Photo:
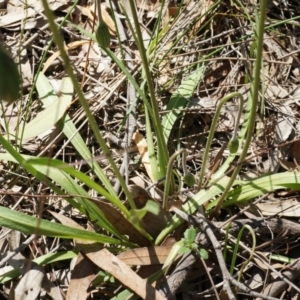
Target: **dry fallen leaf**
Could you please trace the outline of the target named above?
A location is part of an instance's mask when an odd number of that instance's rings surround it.
[[[144,166],[149,177],[151,178],[152,182],[156,182],[155,181],[152,171],[151,165],[150,163],[148,150],[147,143],[146,139],[139,133],[137,132],[135,132],[132,138],[136,145],[137,145],[139,153],[142,159],[142,163]]]
[[[293,128],[294,121],[293,110],[287,105],[281,105],[278,108],[279,111],[278,116],[276,128],[276,136],[275,143],[278,144],[286,141],[292,132]]]
[[[288,152],[288,157],[293,160],[297,160],[295,161],[300,162],[300,142],[299,140],[292,143],[292,144]],[[294,168],[292,169],[295,169],[297,167],[295,163],[294,164]]]
[[[112,205],[106,202],[100,200],[98,201],[94,201],[94,202],[102,212],[105,216],[110,224],[113,224],[114,228],[121,234],[128,236],[129,240],[130,241],[139,245],[144,246],[148,246],[149,244],[149,240],[145,238],[142,234],[138,232],[132,224],[127,220],[126,219],[123,214]]]
[[[153,214],[149,212],[148,211],[142,220],[144,224],[146,231],[153,237],[157,237],[159,233],[163,230],[170,219],[171,217],[170,213],[168,211],[164,211],[162,207],[158,204],[157,205],[158,209],[159,207],[159,213],[156,215]],[[132,195],[132,196],[137,208],[139,209],[143,208],[146,204],[148,200],[151,200],[155,202],[150,196],[147,191],[140,187],[135,185],[132,185],[128,186],[129,190]]]
[[[60,51],[56,51],[48,58],[44,64],[44,66],[42,72],[45,73],[49,67],[55,60],[57,58],[60,56]],[[64,47],[66,51],[73,49],[74,49],[84,44],[88,44],[90,42],[86,40],[80,40],[82,41],[77,41],[70,43]]]
[[[87,290],[95,276],[96,272],[95,266],[90,260],[86,258],[79,252],[77,257],[75,266],[71,276],[71,280],[68,289],[67,296],[66,300],[86,300],[90,294]]]
[[[164,264],[167,258],[172,247],[173,246],[158,246],[154,247],[147,247],[129,250],[122,253],[118,255],[118,258],[128,265],[133,266],[141,265],[145,265]]]
[[[0,16],[0,28],[8,28],[16,30],[19,30],[22,22],[27,20],[30,18],[35,19],[38,14],[42,12],[44,8],[42,2],[38,0],[27,0],[25,1],[15,0],[8,1],[7,11],[7,15]],[[48,0],[48,3],[51,10],[54,11],[65,5],[72,2],[70,0]],[[24,29],[27,27],[23,28]]]
[[[295,199],[284,199],[286,200],[273,201],[269,201],[265,203],[260,203],[256,205],[259,209],[261,212],[263,216],[274,216],[276,215],[282,217],[300,217],[300,202]]]
[[[64,225],[72,227],[78,229],[85,230],[85,228],[84,228],[72,219],[67,217],[63,215],[52,211],[47,211],[51,214],[61,223]]]
[[[99,250],[101,251],[90,253],[86,253],[86,255],[91,261],[102,269],[108,272],[126,286],[143,299],[147,299],[166,300],[166,298],[161,294],[150,284],[135,273],[130,267],[117,257],[112,254],[106,249]]]
[[[116,35],[116,29],[115,24],[113,20],[110,16],[106,9],[106,7],[107,7],[105,3],[102,3],[101,6],[101,15],[102,19],[106,24],[108,27],[110,34],[114,36]],[[88,17],[90,21],[94,22],[94,19],[96,15],[96,22],[97,20],[96,28],[98,24],[97,8],[95,11],[95,7],[94,4],[89,7],[77,6],[79,10],[83,13],[82,14]]]
[[[30,266],[30,268],[21,279],[18,284],[14,291],[14,299],[17,300],[36,300],[40,292],[42,287],[42,283],[45,275],[44,271],[42,267],[30,261],[28,266],[26,267]]]

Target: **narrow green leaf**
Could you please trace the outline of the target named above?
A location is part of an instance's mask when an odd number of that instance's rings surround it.
[[[60,120],[58,124],[67,138],[71,139],[72,144],[81,156],[83,159],[87,160],[88,164],[101,181],[113,198],[119,199],[114,189],[109,180],[97,162],[92,160],[93,158],[91,153],[86,144],[79,133],[73,122],[67,114],[64,119],[65,120]]]
[[[96,191],[107,199],[124,213],[127,213],[127,209],[121,201],[110,194],[87,175],[81,172],[76,170],[71,166],[59,160],[40,157],[31,157],[26,160],[26,163],[36,166],[38,169],[38,166],[42,166],[46,168],[51,168],[54,170],[61,170],[61,172],[65,172],[71,175],[80,180],[80,182],[84,183],[92,189]]]
[[[172,129],[176,121],[181,114],[183,109],[187,107],[189,100],[192,96],[196,87],[199,83],[199,81],[203,78],[205,70],[205,66],[203,64],[202,66],[189,75],[186,79],[184,79],[179,87],[172,96],[167,106],[167,111],[169,111],[164,117],[162,121],[163,133],[167,143]]]
[[[88,231],[78,229],[70,227],[60,224],[33,217],[4,207],[0,207],[0,225],[4,227],[19,231],[28,234],[36,234],[42,235],[61,238],[72,239],[76,239],[92,241],[104,243],[119,244],[125,244],[119,240],[96,233]]]
[[[72,206],[77,208],[83,213],[89,215],[92,221],[96,221],[99,226],[105,229],[119,237],[120,239],[124,238],[117,232],[111,223],[107,220],[105,216],[99,208],[92,202],[85,199],[89,198],[89,194],[80,186],[77,183],[73,178],[62,170],[56,167],[52,167],[50,164],[51,160],[48,158],[36,158],[29,156],[24,155],[22,158],[28,161],[22,165],[26,169],[32,169],[36,170],[36,177],[41,180],[41,176],[45,176],[42,181],[45,181],[46,176],[55,182],[60,186],[67,192],[65,193],[59,189],[53,184],[48,180],[47,184],[55,191],[59,194],[65,195],[66,193],[70,195],[79,195],[68,198],[65,198]],[[17,162],[10,154],[6,153],[0,153],[0,159],[15,162]],[[112,197],[105,190],[105,195],[107,195],[108,199]],[[36,162],[36,165],[27,162],[31,160]],[[66,165],[60,162],[59,166]],[[90,177],[88,183],[92,183]],[[98,192],[102,189],[98,186]],[[97,184],[93,182],[93,184]]]
[[[229,191],[227,198],[228,200],[223,203],[223,207],[225,207],[236,204],[237,205],[244,201],[251,200],[264,194],[280,189],[293,189],[300,190],[300,174],[296,172],[292,171],[293,172],[287,172],[269,175],[265,176],[249,181],[242,185],[234,188],[230,193]],[[207,210],[211,209],[218,203],[218,199],[208,204]]]

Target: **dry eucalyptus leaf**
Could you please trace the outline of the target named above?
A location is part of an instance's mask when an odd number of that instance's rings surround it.
[[[27,1],[14,0],[14,2],[11,0],[7,2],[11,4],[7,8],[7,14],[0,17],[0,28],[5,28],[10,26],[14,26],[16,30],[20,29],[19,27],[23,21],[31,17],[35,17],[38,13],[43,11],[44,9],[42,2],[39,0],[25,0]],[[71,2],[71,0],[47,0],[51,10],[54,11],[63,6]]]
[[[9,249],[12,250],[20,246],[21,240],[21,232],[14,230],[10,230],[9,234],[6,237],[7,243],[8,241]]]
[[[163,210],[163,208],[158,204],[157,204],[159,208],[159,213],[156,215],[153,214],[149,212],[148,211],[142,220],[145,226],[146,231],[153,237],[156,237],[164,228],[169,220],[170,220],[171,216],[169,212]],[[128,188],[131,193],[136,206],[138,209],[142,209],[146,204],[148,200],[153,200],[150,196],[147,191],[142,188],[138,186],[132,185],[131,184]]]
[[[86,300],[91,292],[87,291],[96,273],[96,269],[94,264],[90,260],[85,257],[79,252],[77,257],[75,266],[72,271],[71,280],[68,289],[67,296],[66,300],[74,300],[72,299],[81,300]]]
[[[263,216],[272,216],[276,215],[282,217],[300,217],[300,202],[295,199],[284,199],[286,200],[273,201],[269,201],[265,203],[261,203],[256,205],[260,210]]]
[[[151,179],[152,182],[155,182],[154,176],[153,175],[151,166],[149,158],[148,148],[146,139],[139,133],[137,132],[135,132],[132,138],[138,148],[138,151],[142,159],[142,163],[144,166],[148,175]]]
[[[123,284],[134,292],[143,299],[147,299],[166,300],[166,298],[155,289],[151,284],[144,280],[139,276],[127,265],[123,262],[117,257],[110,253],[106,248],[97,252],[87,253],[85,254],[91,261],[102,269],[108,272],[112,275]]]
[[[135,176],[131,178],[130,177],[130,181],[132,181],[135,185],[139,186],[144,189],[145,189],[145,181],[139,176]]]
[[[132,266],[143,265],[164,264],[167,258],[172,247],[173,246],[157,246],[153,247],[147,247],[130,250],[123,252],[122,253],[118,255],[118,258],[128,265]]]
[[[288,106],[286,105],[282,105],[277,109],[279,110],[276,128],[276,134],[275,143],[279,144],[286,141],[290,135],[293,129],[294,120],[293,113],[292,109]]]
[[[106,24],[108,27],[110,34],[112,34],[114,37],[116,34],[116,29],[115,24],[113,20],[107,11],[107,7],[105,3],[101,3],[101,15],[102,19]],[[89,7],[77,6],[79,8],[83,15],[87,16],[89,19],[89,20],[93,22],[94,20],[95,14],[96,16],[96,20],[98,25],[98,13],[96,8],[95,10],[95,6],[94,4]]]
[[[256,290],[258,288],[262,287],[264,283],[265,277],[265,273],[259,270],[258,271],[253,277],[252,277],[245,282],[246,285],[252,290]]]
[[[149,245],[149,241],[140,233],[136,230],[132,224],[125,218],[123,214],[112,205],[111,204],[104,201],[99,200],[97,201],[92,201],[95,203],[105,216],[110,224],[113,224],[114,228],[121,234],[128,236],[129,240],[134,243],[139,244],[137,245],[147,246]]]
[[[270,84],[269,84],[266,89],[266,95],[264,96],[268,96],[269,100],[272,101],[280,99],[282,99],[288,96],[289,94],[285,89],[278,85]]]
[[[84,228],[72,219],[67,217],[63,215],[52,211],[47,211],[51,214],[62,224],[73,228],[82,229],[80,230],[85,230]]]
[[[293,161],[290,161],[285,159],[279,158],[278,160],[279,162],[281,167],[288,171],[292,171],[296,169],[297,168],[297,164]]]
[[[14,299],[17,300],[36,300],[40,292],[42,287],[42,283],[45,275],[42,267],[32,262],[28,262],[28,264],[26,268],[31,265],[31,267],[25,274],[21,279],[18,284],[14,291]]]
[[[53,300],[64,300],[64,298],[61,293],[59,286],[55,285],[45,276],[42,283],[42,287]]]
[[[49,67],[60,55],[60,51],[56,51],[48,58],[44,64],[44,66],[42,72],[45,73]],[[91,41],[83,40],[79,40],[81,41],[76,41],[72,42],[65,46],[65,49],[66,51],[74,49],[85,44],[89,44],[90,42]]]

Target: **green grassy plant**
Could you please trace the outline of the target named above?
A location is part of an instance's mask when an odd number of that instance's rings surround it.
[[[8,153],[0,153],[0,159],[16,164],[48,187],[58,195],[64,196],[71,206],[77,209],[91,221],[101,229],[101,234],[54,223],[24,214],[2,207],[0,209],[0,225],[29,234],[37,234],[68,239],[78,239],[99,242],[102,246],[121,251],[141,246],[130,239],[129,234],[121,233],[115,225],[94,201],[90,201],[89,195],[82,186],[83,185],[96,192],[108,202],[114,211],[118,211],[122,220],[133,227],[132,232],[140,237],[148,245],[158,245],[184,221],[175,214],[157,237],[151,236],[145,229],[143,218],[148,213],[158,214],[157,204],[150,202],[142,209],[138,210],[126,183],[113,159],[77,80],[47,1],[42,0],[54,40],[60,52],[67,74],[63,81],[61,95],[56,95],[45,74],[38,73],[35,79],[35,86],[43,105],[44,113],[51,116],[46,123],[43,113],[25,125],[22,131],[9,132],[4,136],[0,135],[0,143]],[[130,0],[134,26],[127,19],[142,60],[140,83],[129,71],[124,61],[116,56],[109,48],[109,41],[98,37],[73,24],[78,29],[93,40],[98,42],[105,52],[116,64],[135,88],[138,97],[142,100],[146,123],[146,132],[150,156],[150,161],[155,180],[165,178],[163,208],[167,209],[168,197],[178,191],[175,184],[173,165],[178,156],[183,153],[183,162],[184,180],[188,186],[194,187],[194,181],[186,170],[186,150],[181,148],[173,153],[167,147],[172,130],[186,108],[199,82],[204,78],[207,64],[202,61],[188,67],[193,68],[172,95],[167,104],[167,113],[161,117],[153,83],[152,66],[163,64],[167,54],[159,56],[157,50],[158,45],[167,35],[166,27],[161,29],[161,11],[148,49],[144,48],[143,40],[134,2]],[[267,192],[288,188],[299,188],[300,176],[295,171],[268,175],[248,181],[236,180],[245,159],[253,135],[258,98],[262,57],[262,47],[266,9],[266,1],[261,1],[260,12],[253,51],[256,59],[251,84],[251,91],[245,111],[244,121],[237,138],[238,143],[230,146],[231,153],[223,164],[212,177],[206,190],[202,189],[205,170],[218,118],[223,104],[234,96],[240,99],[240,109],[233,138],[235,144],[240,117],[243,107],[243,97],[237,92],[228,94],[221,100],[214,118],[206,146],[202,167],[200,174],[189,174],[198,179],[196,194],[181,207],[186,214],[194,214],[200,206],[210,201],[206,213],[214,215],[222,208],[247,202]],[[82,159],[86,160],[95,177],[100,180],[100,185],[84,173],[59,160],[46,157],[36,157],[22,154],[14,148],[12,141],[21,143],[22,139],[35,136],[55,125],[66,136]],[[120,183],[121,187],[129,206],[125,205],[101,167],[97,162],[91,161],[92,155],[67,112],[74,90],[85,113],[94,135],[109,163],[114,175]],[[176,251],[195,250],[194,238],[197,232],[188,230]],[[61,252],[52,261],[73,257],[75,252]],[[236,156],[240,155],[236,166],[230,178],[225,176]],[[0,282],[5,282],[10,278],[18,276],[18,272],[14,271],[0,278]],[[172,44],[173,48],[189,29],[186,29]],[[222,1],[217,1],[206,15],[218,7]],[[40,262],[47,263],[48,256],[43,256]],[[128,296],[132,292],[126,291],[122,294]],[[137,104],[137,99],[127,113]],[[204,30],[206,23],[198,30]],[[214,54],[218,50],[211,51],[210,55]],[[204,250],[199,255],[205,256]]]
[[[193,214],[200,206],[218,195],[221,195],[206,208],[209,210],[214,209],[213,215],[216,215],[220,208],[229,205],[237,204],[242,201],[250,200],[261,194],[283,188],[292,187],[299,188],[300,176],[295,172],[288,172],[280,174],[274,174],[253,180],[244,182],[235,180],[242,166],[241,162],[245,159],[253,134],[258,97],[262,56],[262,51],[264,28],[264,24],[266,9],[266,1],[262,1],[256,34],[257,39],[256,44],[256,59],[253,74],[253,80],[251,87],[250,97],[248,100],[243,125],[239,135],[241,138],[240,142],[242,142],[242,137],[246,135],[246,139],[244,141],[242,153],[240,155],[237,166],[234,170],[230,178],[224,177],[226,171],[235,157],[236,153],[231,154],[210,181],[217,183],[206,190],[201,190],[181,208],[188,214]],[[164,238],[178,226],[183,222],[176,214],[167,226],[157,238],[155,244],[159,245]],[[244,192],[244,187],[252,187],[246,195]],[[207,157],[209,147],[207,147],[205,156]],[[236,186],[231,191],[230,190],[232,186]],[[224,203],[225,198],[229,200]],[[235,195],[234,199],[231,195]],[[198,183],[201,185],[201,181]]]

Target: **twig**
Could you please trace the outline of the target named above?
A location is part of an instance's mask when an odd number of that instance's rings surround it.
[[[196,220],[193,216],[191,216],[192,220],[199,225],[200,225],[200,228],[204,231],[211,242],[215,251],[217,259],[219,263],[220,268],[223,275],[223,281],[224,279],[223,287],[224,289],[227,293],[229,299],[232,300],[236,300],[236,298],[233,293],[231,289],[230,283],[230,279],[231,277],[228,271],[225,263],[223,257],[220,244],[216,238],[211,228],[208,223],[203,216],[199,216],[199,219]]]
[[[252,290],[236,280],[230,275],[228,271],[225,263],[223,257],[220,244],[216,238],[214,233],[211,227],[213,225],[208,221],[201,215],[199,215],[198,218],[191,216],[191,218],[196,222],[194,223],[199,224],[200,228],[204,231],[211,242],[215,251],[223,276],[224,284],[223,286],[225,291],[227,292],[228,298],[232,300],[236,299],[230,287],[230,283],[248,294],[253,297],[259,297],[266,300],[278,300],[278,299],[252,291]]]
[[[2,267],[11,259],[16,255],[26,248],[36,237],[36,235],[34,234],[32,235],[18,247],[12,251],[9,252],[0,262],[0,267]]]
[[[273,282],[268,285],[264,290],[264,294],[266,294],[274,297],[279,295],[282,291],[288,287],[289,283],[285,281],[281,278],[278,278]],[[293,262],[287,266],[286,267],[282,273],[289,281],[293,281],[298,278],[299,278],[300,274],[300,259],[297,259],[297,260]]]
[[[125,175],[125,181],[128,185],[129,178],[128,177],[128,166],[129,164],[128,151],[125,149],[128,148],[131,142],[133,134],[135,130],[137,121],[136,120],[136,105],[132,105],[136,99],[136,92],[134,87],[132,83],[128,80],[127,91],[126,111],[130,113],[126,117],[126,129],[124,138],[122,144],[125,144],[125,148],[123,160],[120,170],[121,175]],[[117,13],[115,13],[116,22],[118,26],[118,29],[120,37],[120,42],[126,44],[127,39],[124,28],[121,22],[118,17]],[[125,47],[125,61],[127,61],[127,66],[130,71],[134,68],[133,62],[132,51],[127,47]],[[120,187],[120,183],[117,181],[114,188],[117,193]],[[113,2],[110,3],[113,7],[114,11],[116,11],[116,9]]]
[[[270,300],[277,300],[276,298],[270,297],[253,291],[247,287],[230,276],[223,258],[220,245],[218,241],[221,237],[219,230],[209,221],[208,221],[202,216],[196,219],[195,217],[188,217],[188,215],[181,211],[174,208],[175,213],[176,213],[185,220],[189,220],[192,221],[201,227],[201,232],[205,232],[206,236],[202,233],[198,233],[196,240],[200,248],[208,248],[212,243],[215,250],[222,273],[223,274],[224,282],[223,286],[227,293],[229,292],[228,296],[231,297],[228,299],[236,299],[230,287],[230,283],[238,288],[243,291],[254,297],[259,297],[263,299]],[[183,282],[185,282],[188,275],[198,258],[190,252],[182,257],[175,270],[169,277],[167,283],[160,288],[169,300],[174,296],[176,292]],[[240,226],[235,226],[234,232],[237,232],[241,226],[239,223]],[[242,243],[239,244],[243,247],[245,246]],[[253,225],[256,230],[257,226]],[[240,221],[234,221],[238,223]],[[249,248],[248,251],[252,251]],[[248,220],[250,222],[252,221]]]
[[[195,253],[190,251],[184,255],[178,263],[175,270],[174,271],[169,277],[167,281],[164,285],[161,286],[160,291],[164,294],[167,299],[172,299],[183,282],[185,282],[188,274],[189,274],[193,267],[195,263],[199,258]]]

